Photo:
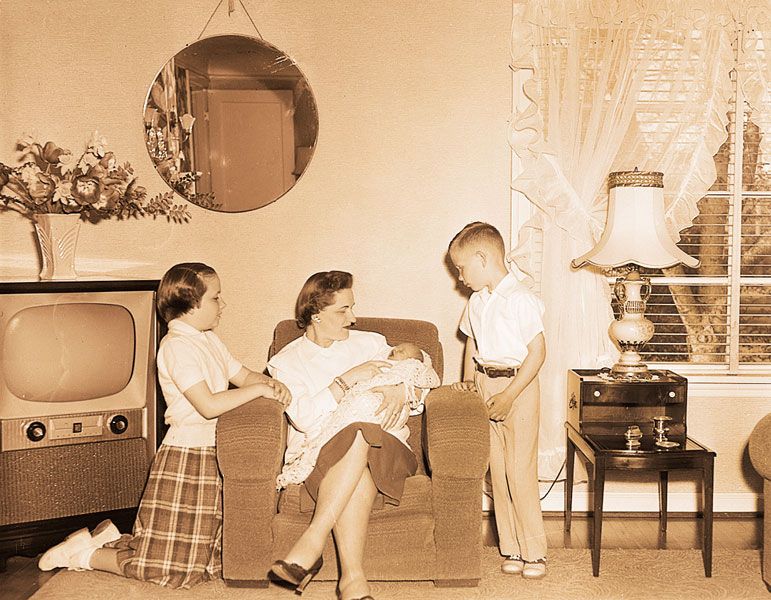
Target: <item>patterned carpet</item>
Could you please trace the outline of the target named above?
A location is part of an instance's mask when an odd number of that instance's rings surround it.
[[[495,548],[484,548],[482,580],[478,588],[436,588],[430,583],[372,583],[375,600],[510,600],[514,598],[525,600],[626,600],[652,600],[771,599],[760,574],[760,551],[744,550],[716,550],[714,554],[712,578],[704,578],[700,550],[666,550],[610,549],[602,551],[599,578],[592,577],[589,549],[551,549],[549,557],[549,574],[544,580],[528,581],[516,576],[506,576],[499,572],[500,559]],[[105,573],[62,571],[49,580],[32,598],[36,600],[188,600],[290,600],[299,598],[289,591],[275,586],[265,589],[229,589],[220,581],[204,584],[190,590],[166,590],[151,584],[129,580]],[[302,600],[331,600],[335,598],[334,582],[312,582],[302,596]]]

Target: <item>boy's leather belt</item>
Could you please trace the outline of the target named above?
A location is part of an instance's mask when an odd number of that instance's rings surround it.
[[[497,367],[487,366],[479,363],[475,363],[476,367],[476,370],[492,378],[505,377],[512,377],[516,375],[518,371],[518,367]]]

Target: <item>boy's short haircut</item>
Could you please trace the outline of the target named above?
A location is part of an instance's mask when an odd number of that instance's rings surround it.
[[[457,233],[451,241],[448,248],[451,253],[455,249],[461,249],[484,247],[491,248],[499,252],[501,256],[505,256],[505,243],[498,229],[487,223],[477,221],[470,223]]]
[[[304,284],[297,298],[295,310],[296,322],[299,328],[304,329],[311,323],[311,317],[334,302],[334,295],[341,290],[352,288],[353,278],[350,273],[342,271],[328,271],[316,273],[308,278]]]
[[[194,308],[198,307],[207,289],[205,278],[216,276],[216,271],[211,267],[202,263],[180,263],[170,268],[164,275],[158,287],[156,303],[159,314],[167,323],[173,319],[180,317]]]

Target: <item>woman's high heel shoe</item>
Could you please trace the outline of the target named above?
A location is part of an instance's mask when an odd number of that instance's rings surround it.
[[[320,557],[310,568],[306,569],[295,563],[288,563],[282,560],[275,561],[271,567],[271,572],[277,577],[283,581],[295,587],[297,593],[302,593],[307,585],[316,574],[321,570],[323,563],[322,557]]]

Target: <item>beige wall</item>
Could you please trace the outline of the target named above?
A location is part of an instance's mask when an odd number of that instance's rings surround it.
[[[446,378],[458,377],[462,349],[454,334],[464,300],[444,264],[444,251],[451,236],[469,220],[490,220],[509,236],[509,153],[506,131],[512,97],[508,65],[511,6],[509,0],[455,0],[448,2],[308,0],[245,2],[263,38],[293,56],[311,84],[321,116],[317,153],[299,183],[279,201],[256,211],[240,214],[219,214],[192,207],[193,220],[184,226],[149,220],[82,225],[76,265],[81,274],[99,272],[122,277],[158,277],[175,262],[197,260],[211,264],[221,274],[227,308],[219,331],[234,353],[254,368],[262,368],[274,323],[292,316],[296,292],[310,273],[335,268],[354,272],[358,314],[429,319],[439,326],[447,356]],[[4,33],[0,38],[0,163],[15,161],[15,141],[27,131],[79,152],[95,128],[103,134],[119,160],[132,162],[141,183],[153,194],[166,190],[143,146],[142,110],[147,90],[160,67],[177,51],[197,39],[218,1],[213,0],[128,2],[116,0],[1,0],[0,10]],[[36,277],[39,267],[31,223],[10,213],[0,216],[0,278]],[[225,1],[204,34],[226,33],[257,34],[241,9],[228,18]]]

